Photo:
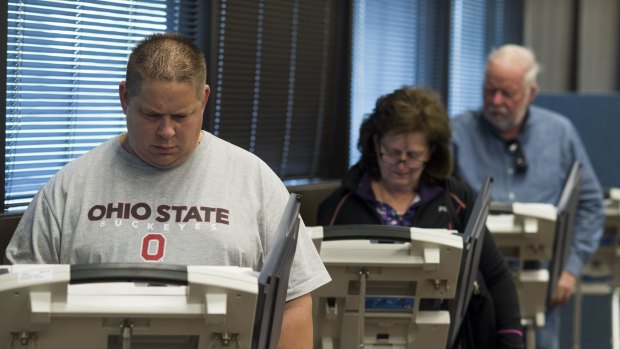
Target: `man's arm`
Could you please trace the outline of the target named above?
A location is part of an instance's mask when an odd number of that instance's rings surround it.
[[[60,226],[52,209],[42,190],[35,195],[28,208],[24,213],[6,249],[4,263],[9,264],[56,264],[60,263],[59,257],[58,244],[60,240]]]
[[[587,158],[578,159],[583,165],[582,171],[581,188],[579,195],[579,200],[574,220],[572,242],[565,270],[575,276],[580,275],[583,265],[588,262],[597,249],[603,232],[603,227],[605,215],[604,206],[604,201],[602,189]]]
[[[281,332],[277,348],[280,349],[312,349],[313,343],[312,301],[310,293],[306,294],[287,302],[285,306]]]
[[[603,226],[605,217],[603,191],[594,171],[584,147],[576,131],[571,127],[574,151],[576,160],[580,162],[582,166],[581,186],[578,205],[575,214],[571,247],[566,266],[559,279],[550,306],[552,308],[566,303],[575,291],[576,283],[584,264],[588,262],[597,249],[603,232]]]

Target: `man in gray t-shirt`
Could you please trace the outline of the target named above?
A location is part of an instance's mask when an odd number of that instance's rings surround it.
[[[126,80],[119,84],[120,101],[127,118],[128,132],[110,140],[65,166],[39,191],[24,214],[6,251],[6,258],[11,263],[59,263],[63,264],[125,262],[239,266],[260,270],[274,242],[276,229],[289,197],[287,190],[275,173],[262,161],[252,154],[201,130],[203,116],[210,90],[206,83],[206,69],[204,56],[196,46],[180,36],[171,34],[154,34],[138,44],[129,57]],[[279,348],[312,348],[312,306],[310,292],[329,281],[329,277],[302,223],[290,278]]]

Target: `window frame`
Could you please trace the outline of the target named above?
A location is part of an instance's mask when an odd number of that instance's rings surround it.
[[[2,46],[0,52],[0,70],[6,78],[7,73],[7,46],[8,42],[7,38],[8,30],[8,1],[0,1],[0,7],[2,22],[0,25],[0,39]],[[6,165],[5,161],[6,157],[6,137],[3,137],[2,144],[0,151],[0,155],[2,160],[0,163],[0,175],[2,178],[2,184],[0,187],[0,194],[2,199],[0,203],[0,216],[5,215],[5,202],[4,198],[6,193],[5,188],[5,175]],[[0,126],[0,134],[6,135],[6,100],[7,86],[6,82],[0,86],[0,95],[5,97],[0,98],[0,110],[5,111],[3,118],[3,121]],[[18,213],[9,215],[20,215]]]

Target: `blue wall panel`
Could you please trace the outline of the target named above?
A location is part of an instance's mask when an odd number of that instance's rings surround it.
[[[579,133],[583,141],[593,166],[603,187],[620,187],[620,94],[607,94],[603,95],[593,94],[541,94],[535,98],[534,104],[559,112],[570,119]]]
[[[620,187],[620,94],[541,94],[535,99],[534,104],[559,112],[569,118],[579,133],[585,146],[593,166],[601,183],[604,188]],[[581,348],[595,348],[600,349],[611,348],[611,333],[610,322],[611,318],[610,295],[584,295],[582,303],[581,334]],[[561,348],[572,348],[573,302],[562,308],[563,319],[562,323]]]

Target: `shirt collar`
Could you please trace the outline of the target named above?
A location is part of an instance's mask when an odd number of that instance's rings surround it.
[[[434,184],[421,183],[419,193],[418,191],[417,196],[414,201],[414,205],[422,205],[431,201],[442,192],[442,188],[438,185]],[[378,202],[371,188],[371,178],[368,173],[364,173],[360,181],[360,183],[356,191],[357,195],[371,202],[376,204]]]

